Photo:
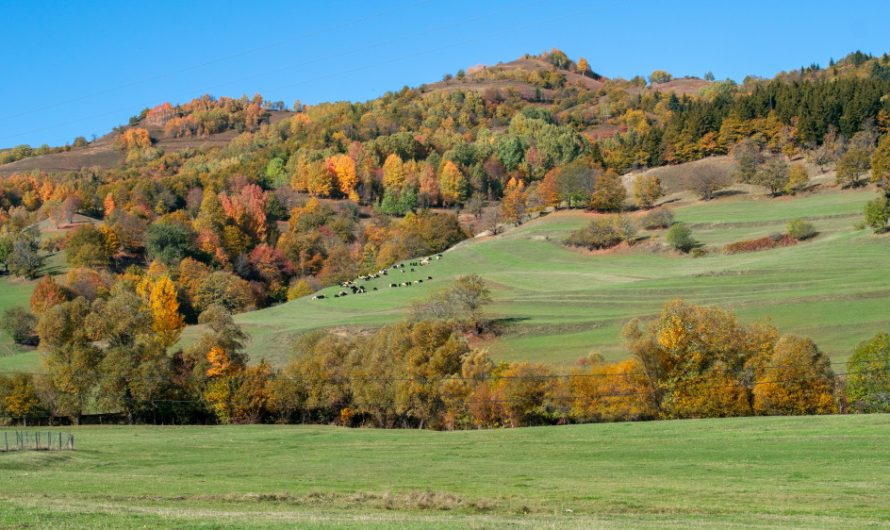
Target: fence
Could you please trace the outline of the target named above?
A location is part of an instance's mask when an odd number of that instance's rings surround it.
[[[0,440],[0,452],[31,450],[41,451],[68,450],[74,451],[75,447],[74,435],[69,433],[65,433],[58,431],[4,431]]]

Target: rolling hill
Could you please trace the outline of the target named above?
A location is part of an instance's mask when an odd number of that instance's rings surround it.
[[[413,302],[423,299],[461,275],[477,273],[491,283],[494,299],[490,315],[499,321],[500,335],[481,342],[496,358],[504,360],[532,360],[564,365],[595,351],[614,359],[626,355],[621,345],[621,328],[630,318],[654,316],[665,301],[680,297],[699,303],[713,304],[736,310],[746,321],[769,318],[783,331],[812,337],[825,351],[843,360],[855,344],[890,325],[890,317],[884,309],[890,304],[890,280],[875,264],[890,260],[890,251],[884,239],[857,227],[864,202],[874,197],[871,191],[828,191],[779,199],[741,193],[706,202],[691,201],[682,194],[670,197],[677,220],[687,223],[701,242],[714,247],[784,231],[789,219],[808,218],[820,233],[815,239],[791,247],[734,255],[716,252],[699,259],[662,249],[663,232],[644,232],[648,240],[629,249],[592,253],[569,249],[561,243],[570,232],[588,223],[595,214],[578,211],[563,211],[547,215],[497,236],[466,241],[413,273],[393,273],[380,279],[362,282],[370,293],[342,298],[331,298],[342,289],[333,287],[321,291],[328,299],[315,301],[308,297],[267,309],[237,315],[236,319],[253,338],[248,348],[253,360],[264,358],[279,365],[288,358],[293,337],[312,329],[328,329],[349,334],[404,318]],[[433,276],[433,280],[409,287],[389,288],[390,283]],[[187,341],[201,331],[199,327],[186,332]]]

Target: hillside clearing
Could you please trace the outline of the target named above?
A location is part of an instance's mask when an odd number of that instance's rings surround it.
[[[293,337],[308,330],[335,327],[343,329],[378,326],[405,317],[412,302],[425,298],[458,276],[476,272],[491,283],[495,300],[490,313],[500,321],[503,335],[484,344],[498,359],[540,361],[564,365],[597,350],[612,359],[625,356],[619,331],[628,319],[654,315],[665,301],[676,298],[731,308],[748,321],[770,317],[784,331],[813,337],[822,349],[843,360],[856,343],[890,326],[886,308],[890,300],[890,278],[874,265],[890,260],[890,246],[885,238],[854,228],[864,203],[874,195],[869,191],[830,192],[775,200],[751,196],[735,196],[675,208],[676,219],[691,225],[696,238],[716,248],[731,242],[783,232],[788,220],[800,217],[810,218],[820,234],[814,239],[791,247],[730,256],[719,253],[696,259],[642,245],[629,250],[593,255],[567,249],[561,242],[570,232],[586,224],[594,214],[569,210],[546,216],[497,237],[464,242],[427,267],[362,283],[380,290],[357,296],[316,301],[307,297],[276,307],[240,315],[236,318],[253,337],[249,349],[253,360],[263,358],[280,364],[288,358]],[[434,280],[410,287],[390,288],[388,283],[430,277]],[[663,239],[663,232],[643,233],[655,241]],[[321,292],[330,297],[341,289],[329,288]],[[193,338],[199,329],[190,328],[186,340]]]

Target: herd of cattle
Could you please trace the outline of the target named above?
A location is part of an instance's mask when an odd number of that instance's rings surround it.
[[[403,274],[415,272],[415,267],[419,268],[429,265],[432,260],[439,260],[443,258],[442,253],[437,255],[424,258],[418,261],[409,262],[407,265],[403,263],[394,265],[386,269],[382,269],[375,273],[361,276],[354,280],[344,281],[339,286],[345,289],[333,295],[333,299],[347,296],[350,294],[356,295],[368,292],[365,286],[359,282],[373,280],[384,277],[388,277],[390,272]],[[407,287],[414,285],[423,283],[425,279],[415,279],[406,281],[389,283],[389,288]],[[329,298],[323,294],[317,294],[312,297],[313,300],[323,300]],[[426,276],[426,281],[433,280],[432,276]],[[372,287],[371,291],[377,291],[378,287]]]

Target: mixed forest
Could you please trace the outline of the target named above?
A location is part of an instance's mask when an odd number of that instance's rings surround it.
[[[245,355],[247,337],[232,315],[280,304],[424,260],[482,232],[492,235],[548,210],[583,209],[604,214],[565,240],[566,245],[595,251],[633,243],[640,229],[663,230],[674,252],[693,256],[706,251],[659,200],[671,190],[648,170],[728,154],[733,171],[689,170],[674,184],[706,201],[736,182],[761,187],[769,198],[805,191],[813,168],[836,171],[834,187],[875,189],[860,222],[876,233],[887,232],[890,208],[890,57],[853,53],[825,67],[813,65],[765,79],[749,77],[741,81],[673,77],[663,70],[629,80],[604,78],[586,60],[553,50],[507,63],[462,70],[435,83],[399,90],[363,103],[291,104],[254,98],[199,97],[187,103],[147,108],[105,138],[56,148],[22,146],[0,152],[0,263],[9,280],[35,283],[32,297],[2,314],[2,327],[19,344],[41,349],[44,365],[40,373],[0,373],[0,415],[27,422],[29,418],[80,418],[86,414],[114,413],[131,422],[195,423],[302,422],[446,429],[665,418],[890,411],[890,336],[864,337],[840,378],[830,359],[808,338],[784,334],[768,323],[745,324],[729,311],[679,301],[667,302],[657,318],[628,322],[623,334],[629,358],[615,363],[590,355],[568,372],[531,362],[496,363],[475,343],[478,336],[496,332],[485,309],[492,298],[485,278],[468,274],[413,307],[405,320],[359,336],[321,330],[297,338],[291,361],[279,368]],[[67,171],[21,170],[16,165],[103,147],[115,161]],[[815,236],[813,226],[798,220],[783,235],[740,242],[721,251],[731,254],[795,244]],[[180,340],[187,325],[201,325],[196,341]]]

